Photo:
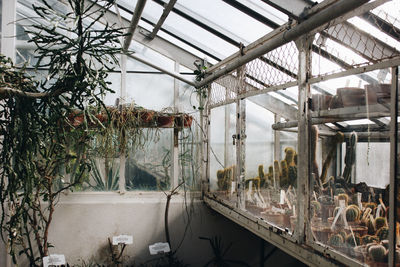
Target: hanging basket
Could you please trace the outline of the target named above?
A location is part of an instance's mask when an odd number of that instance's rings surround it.
[[[166,128],[175,126],[174,125],[174,117],[169,115],[158,115],[156,119],[157,127]]]

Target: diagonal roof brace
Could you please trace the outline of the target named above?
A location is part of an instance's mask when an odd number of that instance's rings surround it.
[[[135,9],[127,34],[124,41],[123,48],[124,50],[128,50],[128,49],[133,38],[134,33],[137,27],[142,14],[147,0],[138,0]]]
[[[155,26],[152,32],[149,36],[150,39],[154,39],[157,33],[160,29],[162,25],[165,21],[167,17],[173,8],[177,1],[178,0],[170,0],[167,5],[166,5],[162,14],[159,20]]]
[[[230,72],[252,60],[278,47],[296,39],[304,34],[313,30],[319,26],[328,22],[360,6],[369,0],[341,0],[331,6],[333,8],[325,9],[299,24],[290,29],[283,30],[264,42],[263,45],[257,47],[252,51],[243,56],[237,57],[234,59],[223,68],[215,71],[200,82],[196,82],[196,87],[204,86],[212,82],[222,76]]]

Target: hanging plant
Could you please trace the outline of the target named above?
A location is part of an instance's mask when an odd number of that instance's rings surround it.
[[[48,69],[46,79],[42,80],[35,80],[27,74],[24,67],[20,69],[16,68],[10,60],[0,55],[0,118],[0,144],[2,148],[0,155],[0,196],[2,215],[0,222],[2,237],[7,243],[12,260],[17,262],[17,255],[25,255],[32,266],[41,266],[42,258],[48,255],[50,246],[49,233],[57,201],[61,193],[81,185],[86,178],[90,168],[87,153],[90,144],[95,137],[95,133],[89,127],[92,119],[97,119],[88,112],[87,104],[91,105],[93,109],[100,110],[104,105],[101,99],[106,93],[111,91],[106,80],[109,70],[118,63],[117,56],[121,51],[118,43],[123,34],[122,30],[113,28],[107,24],[103,25],[99,23],[114,1],[95,1],[87,6],[84,0],[70,0],[66,2],[68,13],[60,12],[52,7],[47,1],[43,0],[41,5],[32,7],[41,20],[39,24],[33,25],[26,31],[33,39],[28,40],[36,45],[37,63],[34,67]],[[88,26],[83,20],[90,15],[92,20]],[[96,4],[100,4],[101,9],[95,10]],[[83,111],[74,114],[77,109]]]

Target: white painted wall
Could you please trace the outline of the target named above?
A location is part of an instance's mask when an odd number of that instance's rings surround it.
[[[50,242],[56,247],[50,249],[50,253],[59,254],[64,254],[70,264],[79,264],[81,260],[93,259],[100,263],[106,260],[109,254],[107,238],[115,235],[124,234],[133,235],[134,244],[128,246],[125,252],[127,264],[142,263],[155,257],[149,255],[148,245],[157,242],[165,242],[164,221],[165,197],[162,192],[155,192],[137,193],[131,192],[121,196],[116,193],[74,193],[62,198],[57,206],[50,234]],[[232,246],[227,255],[228,258],[245,261],[251,266],[259,266],[260,239],[207,207],[201,201],[196,201],[192,207],[194,211],[189,229],[177,255],[179,259],[191,266],[202,266],[213,257],[209,243],[198,238],[199,236],[212,237],[216,235],[221,236],[225,246],[232,242]],[[182,238],[187,219],[182,196],[177,195],[171,203],[169,219],[172,248],[175,249]],[[294,259],[285,254],[286,266],[293,266]],[[0,247],[3,255],[0,254],[0,266],[5,266],[4,248]],[[285,266],[280,255],[276,255],[280,266]],[[28,266],[25,262],[21,262],[20,266]]]

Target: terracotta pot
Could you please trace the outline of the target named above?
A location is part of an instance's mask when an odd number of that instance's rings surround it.
[[[189,115],[185,114],[184,115],[180,115],[175,117],[175,126],[181,127],[185,127],[190,128],[192,124],[193,117]]]
[[[160,115],[159,117],[158,115],[156,119],[157,127],[173,127],[174,123],[174,118],[173,116],[165,115]]]
[[[331,95],[313,94],[312,97],[312,110],[314,111],[323,110],[327,110],[330,108],[331,100],[332,102],[332,97]]]
[[[390,103],[391,85],[392,84],[379,84],[371,85],[373,84],[369,84],[364,86],[367,91],[368,97],[368,103],[370,104],[385,103]]]
[[[154,115],[154,111],[144,110],[142,111],[138,111],[138,120],[139,118],[141,122],[145,124],[149,124],[153,119]]]
[[[345,88],[338,88],[337,91],[337,95],[343,105],[343,107],[360,106],[365,105],[366,101],[365,100],[365,90],[361,88],[347,87],[343,87]]]

